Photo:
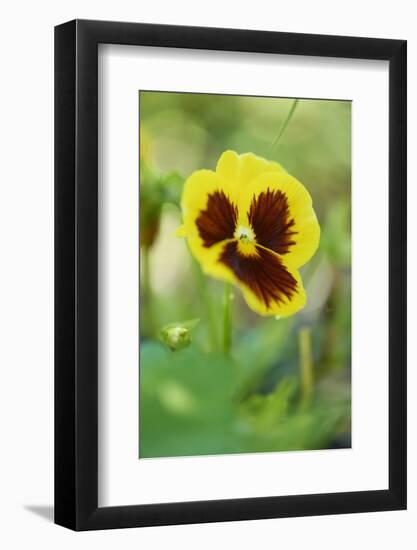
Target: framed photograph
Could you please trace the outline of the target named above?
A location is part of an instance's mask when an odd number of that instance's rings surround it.
[[[55,523],[76,530],[83,530],[393,510],[406,508],[406,41],[395,40],[76,20],[55,28],[55,257],[56,261],[55,398]]]

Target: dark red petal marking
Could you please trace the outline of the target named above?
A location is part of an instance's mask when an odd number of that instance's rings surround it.
[[[287,197],[284,193],[278,190],[270,191],[268,188],[266,192],[261,192],[258,197],[253,199],[250,208],[248,215],[249,221],[255,234],[257,243],[262,245],[280,254],[284,254],[288,253],[291,246],[295,244],[294,236],[297,234],[293,229],[295,223],[290,214]]]
[[[285,268],[277,255],[270,251],[256,246],[258,256],[246,256],[239,253],[238,248],[238,243],[235,241],[227,243],[219,260],[229,267],[240,281],[249,287],[259,299],[263,301],[268,309],[271,302],[284,303],[292,298],[297,289],[297,281]]]
[[[216,191],[209,195],[207,205],[205,210],[201,211],[196,221],[197,228],[202,239],[205,247],[209,247],[225,239],[233,238],[236,225],[237,215],[237,209],[235,205],[231,203],[223,191]]]

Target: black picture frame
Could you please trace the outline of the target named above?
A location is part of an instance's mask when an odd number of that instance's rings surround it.
[[[393,510],[406,509],[406,41],[212,28],[203,28],[97,21],[75,20],[55,27],[55,523],[76,530],[87,530],[207,522]],[[385,490],[254,498],[110,507],[98,506],[98,229],[98,43],[196,49],[380,60],[389,60],[389,488]]]

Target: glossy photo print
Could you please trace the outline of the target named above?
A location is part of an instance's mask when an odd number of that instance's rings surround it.
[[[346,100],[261,97],[149,91],[139,91],[140,288],[139,459],[148,458],[349,448],[351,444],[351,102]]]

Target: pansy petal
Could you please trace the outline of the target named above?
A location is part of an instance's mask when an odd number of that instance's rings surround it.
[[[286,173],[277,173],[265,173],[254,179],[240,196],[238,204],[239,219],[245,218],[245,222],[251,225],[258,243],[285,257],[286,263],[290,265],[295,269],[303,265],[310,259],[317,249],[320,237],[320,227],[313,209],[311,197],[306,189],[298,180]]]
[[[233,188],[229,183],[216,173],[208,170],[201,170],[193,174],[185,181],[181,204],[183,215],[183,224],[179,231],[180,235],[187,237],[190,248],[196,259],[202,264],[203,270],[211,269],[213,272],[213,265],[218,255],[215,245],[233,237],[235,228],[237,211],[233,198]]]
[[[199,262],[202,270],[205,274],[217,279],[235,284],[237,284],[237,280],[232,270],[222,262],[219,260],[224,252],[225,248],[230,241],[224,241],[216,244],[208,248],[202,248],[200,240],[192,238],[187,241],[192,254]]]
[[[216,173],[228,181],[237,183],[237,178],[240,168],[240,158],[235,151],[227,150],[220,157],[217,163],[216,169]]]
[[[247,255],[242,253],[239,248],[239,243],[232,241],[225,245],[219,259],[220,263],[226,266],[232,271],[238,285],[242,290],[248,305],[256,312],[262,315],[272,315],[284,317],[293,314],[305,305],[305,294],[300,277],[297,271],[290,270],[281,257],[272,251],[256,246],[254,254]]]
[[[246,302],[251,309],[256,313],[263,316],[274,316],[277,318],[282,318],[289,317],[305,307],[306,303],[306,295],[300,275],[295,269],[291,274],[297,281],[297,289],[290,299],[283,302],[272,301],[267,308],[264,302],[258,298],[258,296],[248,287],[240,285]]]
[[[239,155],[233,151],[229,150],[222,154],[217,164],[216,172],[226,180],[234,184],[238,193],[253,179],[263,173],[270,172],[285,172],[282,166],[276,162],[266,160],[251,153],[247,153]]]
[[[242,190],[256,178],[263,174],[274,173],[281,173],[286,174],[284,168],[276,162],[267,160],[250,153],[245,153],[240,156],[240,169],[239,178],[240,188]]]
[[[218,193],[223,194],[230,204],[236,205],[236,195],[232,185],[226,180],[214,172],[209,170],[200,170],[192,174],[185,182],[181,201],[181,205],[183,216],[183,233],[187,236],[195,236],[199,234],[199,230],[196,223],[197,219],[203,211],[206,211],[210,197]]]
[[[205,247],[210,247],[224,240],[233,238],[235,232],[237,220],[237,207],[229,199],[223,190],[217,190],[212,193],[209,193],[207,203],[205,209],[201,210],[195,221],[199,235],[202,240]]]

